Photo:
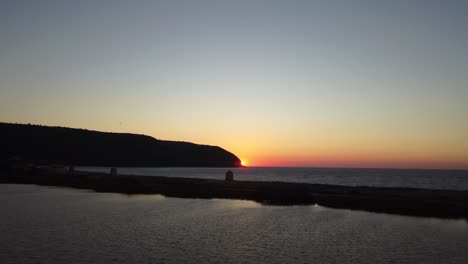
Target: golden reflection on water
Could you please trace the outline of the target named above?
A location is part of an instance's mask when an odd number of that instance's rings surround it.
[[[139,201],[144,201],[159,200],[163,200],[167,199],[167,197],[163,195],[159,194],[133,194],[129,195],[123,194],[121,195],[124,196],[132,200]]]
[[[222,202],[223,206],[228,206],[234,208],[261,208],[262,206],[261,204],[254,201],[246,200],[240,200],[222,199],[213,199],[211,200]]]

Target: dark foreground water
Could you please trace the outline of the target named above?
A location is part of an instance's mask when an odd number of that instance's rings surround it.
[[[166,198],[159,195],[128,195],[97,193],[80,190],[29,185],[12,185],[0,184],[0,263],[221,263],[464,263],[468,263],[468,222],[464,220],[447,220],[411,217],[346,210],[330,209],[318,206],[263,206],[254,202],[234,200],[213,200]]]
[[[185,177],[219,179],[224,179],[225,172],[229,169],[233,170],[236,180],[255,181],[278,181],[312,183],[352,186],[396,187],[407,187],[433,189],[468,190],[468,171],[456,170],[419,170],[397,169],[349,169],[327,168],[285,168],[263,167],[250,167],[246,168],[136,168],[118,168],[118,172],[122,174],[154,176]],[[109,172],[110,168],[104,167],[79,167],[78,170],[98,172]]]

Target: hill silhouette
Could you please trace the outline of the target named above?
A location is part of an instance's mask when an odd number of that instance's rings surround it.
[[[175,167],[239,167],[241,163],[237,156],[217,146],[199,145],[195,143],[158,140],[149,136],[125,133],[114,133],[93,131],[82,129],[23,124],[0,123],[0,158],[3,162],[13,157],[19,157],[24,160],[38,164],[54,164],[100,166],[132,166]]]

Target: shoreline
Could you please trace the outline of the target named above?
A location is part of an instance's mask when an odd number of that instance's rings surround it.
[[[160,194],[168,197],[209,199],[216,198],[250,200],[266,205],[311,205],[315,204],[332,208],[361,210],[373,212],[415,216],[446,218],[463,218],[468,219],[468,191],[448,190],[433,190],[429,189],[352,186],[300,183],[280,182],[242,181],[229,181],[210,179],[169,177],[159,176],[115,175],[100,173],[77,172],[69,174],[40,171],[9,171],[0,173],[0,183],[23,184],[29,184],[87,189],[99,192],[130,194]]]

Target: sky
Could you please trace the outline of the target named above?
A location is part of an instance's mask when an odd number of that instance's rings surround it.
[[[468,5],[468,1],[397,0],[391,1],[324,1],[243,1],[177,1],[47,1],[0,0],[0,121],[73,127],[104,131],[146,134],[159,139],[195,142],[201,144],[218,145],[232,152],[251,166],[354,167],[426,168],[468,168]]]

